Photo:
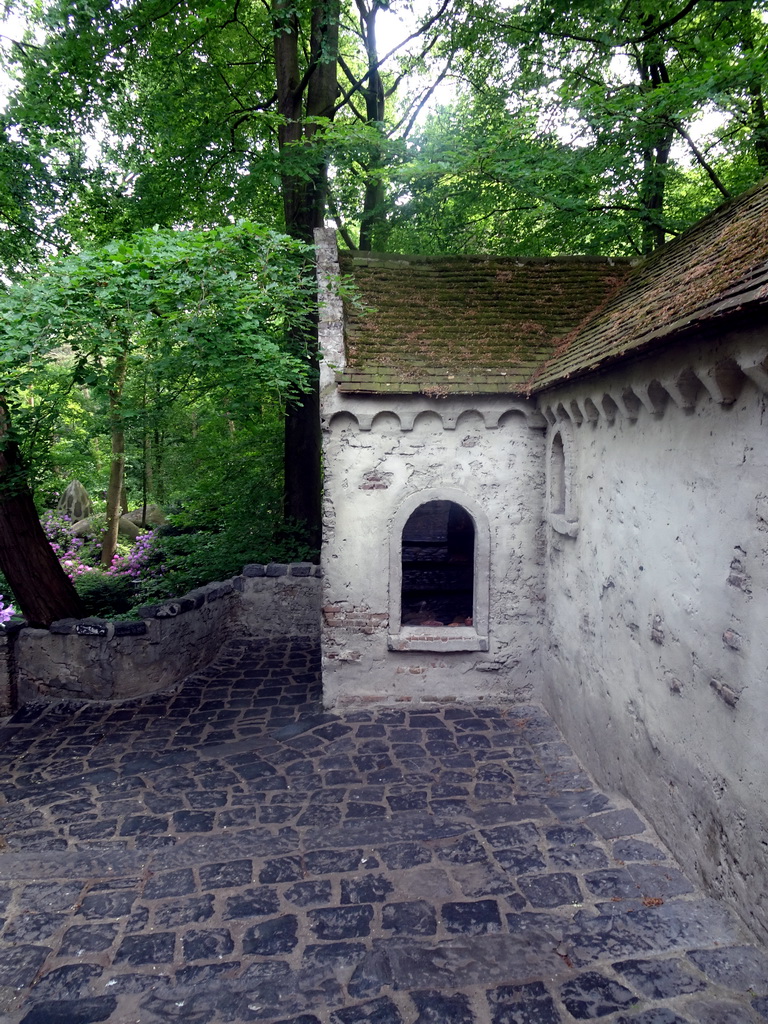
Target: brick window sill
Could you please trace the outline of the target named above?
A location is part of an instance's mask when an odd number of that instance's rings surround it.
[[[429,651],[445,653],[467,651],[489,651],[489,638],[478,634],[473,627],[441,627],[405,626],[396,634],[388,634],[388,649],[394,651]]]

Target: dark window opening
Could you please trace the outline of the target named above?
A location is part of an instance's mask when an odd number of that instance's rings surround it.
[[[550,472],[550,489],[551,511],[556,514],[564,514],[566,510],[566,489],[565,466],[565,454],[562,436],[558,433],[552,438]]]
[[[403,529],[402,542],[402,582],[401,625],[446,626],[471,626],[473,621],[475,528],[472,518],[465,509],[453,502],[438,500],[425,503],[413,512]]]

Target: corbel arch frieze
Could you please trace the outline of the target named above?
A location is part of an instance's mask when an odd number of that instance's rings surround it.
[[[640,385],[633,385],[633,391],[648,413],[653,416],[662,416],[670,397],[668,392],[658,380],[654,378],[647,383]]]
[[[498,429],[509,415],[522,416],[530,430],[540,431],[546,428],[548,422],[532,400],[510,396],[453,396],[437,399],[409,399],[390,396],[375,397],[346,395],[341,396],[337,393],[324,395],[322,401],[321,423],[324,431],[332,431],[342,425],[355,426],[362,432],[376,430],[377,424],[386,423],[389,430],[412,431],[416,423],[427,414],[436,416],[444,430],[454,430],[471,414],[479,416],[487,430]]]
[[[702,369],[696,372],[703,386],[709,393],[713,401],[723,405],[731,405],[737,400],[746,382],[747,378],[735,359],[728,357]]]
[[[741,370],[758,388],[762,392],[768,394],[768,354],[762,358],[754,355],[746,355],[736,359]]]
[[[539,407],[550,428],[567,419],[576,427],[604,420],[610,424],[621,418],[633,423],[644,412],[659,419],[670,403],[684,411],[693,412],[702,395],[706,394],[716,403],[726,407],[735,403],[749,380],[763,393],[768,394],[768,353],[764,350],[756,354],[752,351],[735,352],[708,363],[697,363],[649,376],[645,381],[628,384],[616,381],[615,385],[600,379],[589,392],[570,397],[556,398]]]

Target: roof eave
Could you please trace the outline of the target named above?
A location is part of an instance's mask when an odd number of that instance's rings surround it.
[[[701,310],[647,334],[625,351],[609,353],[599,359],[541,382],[530,381],[524,393],[529,396],[538,396],[567,383],[591,376],[609,367],[631,361],[663,347],[666,351],[671,344],[682,344],[698,334],[708,336],[722,328],[724,321],[732,320],[731,327],[745,326],[752,321],[759,310],[768,310],[768,290],[765,285],[753,290],[753,298],[745,300],[746,292],[716,301],[705,310]]]

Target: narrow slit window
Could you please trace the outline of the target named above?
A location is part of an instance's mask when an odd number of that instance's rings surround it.
[[[566,478],[565,455],[562,435],[558,432],[552,439],[550,470],[550,509],[552,513],[563,515],[566,510]]]
[[[402,569],[401,626],[473,626],[474,602],[475,525],[471,515],[458,504],[445,500],[434,500],[421,505],[409,517],[402,533]]]

